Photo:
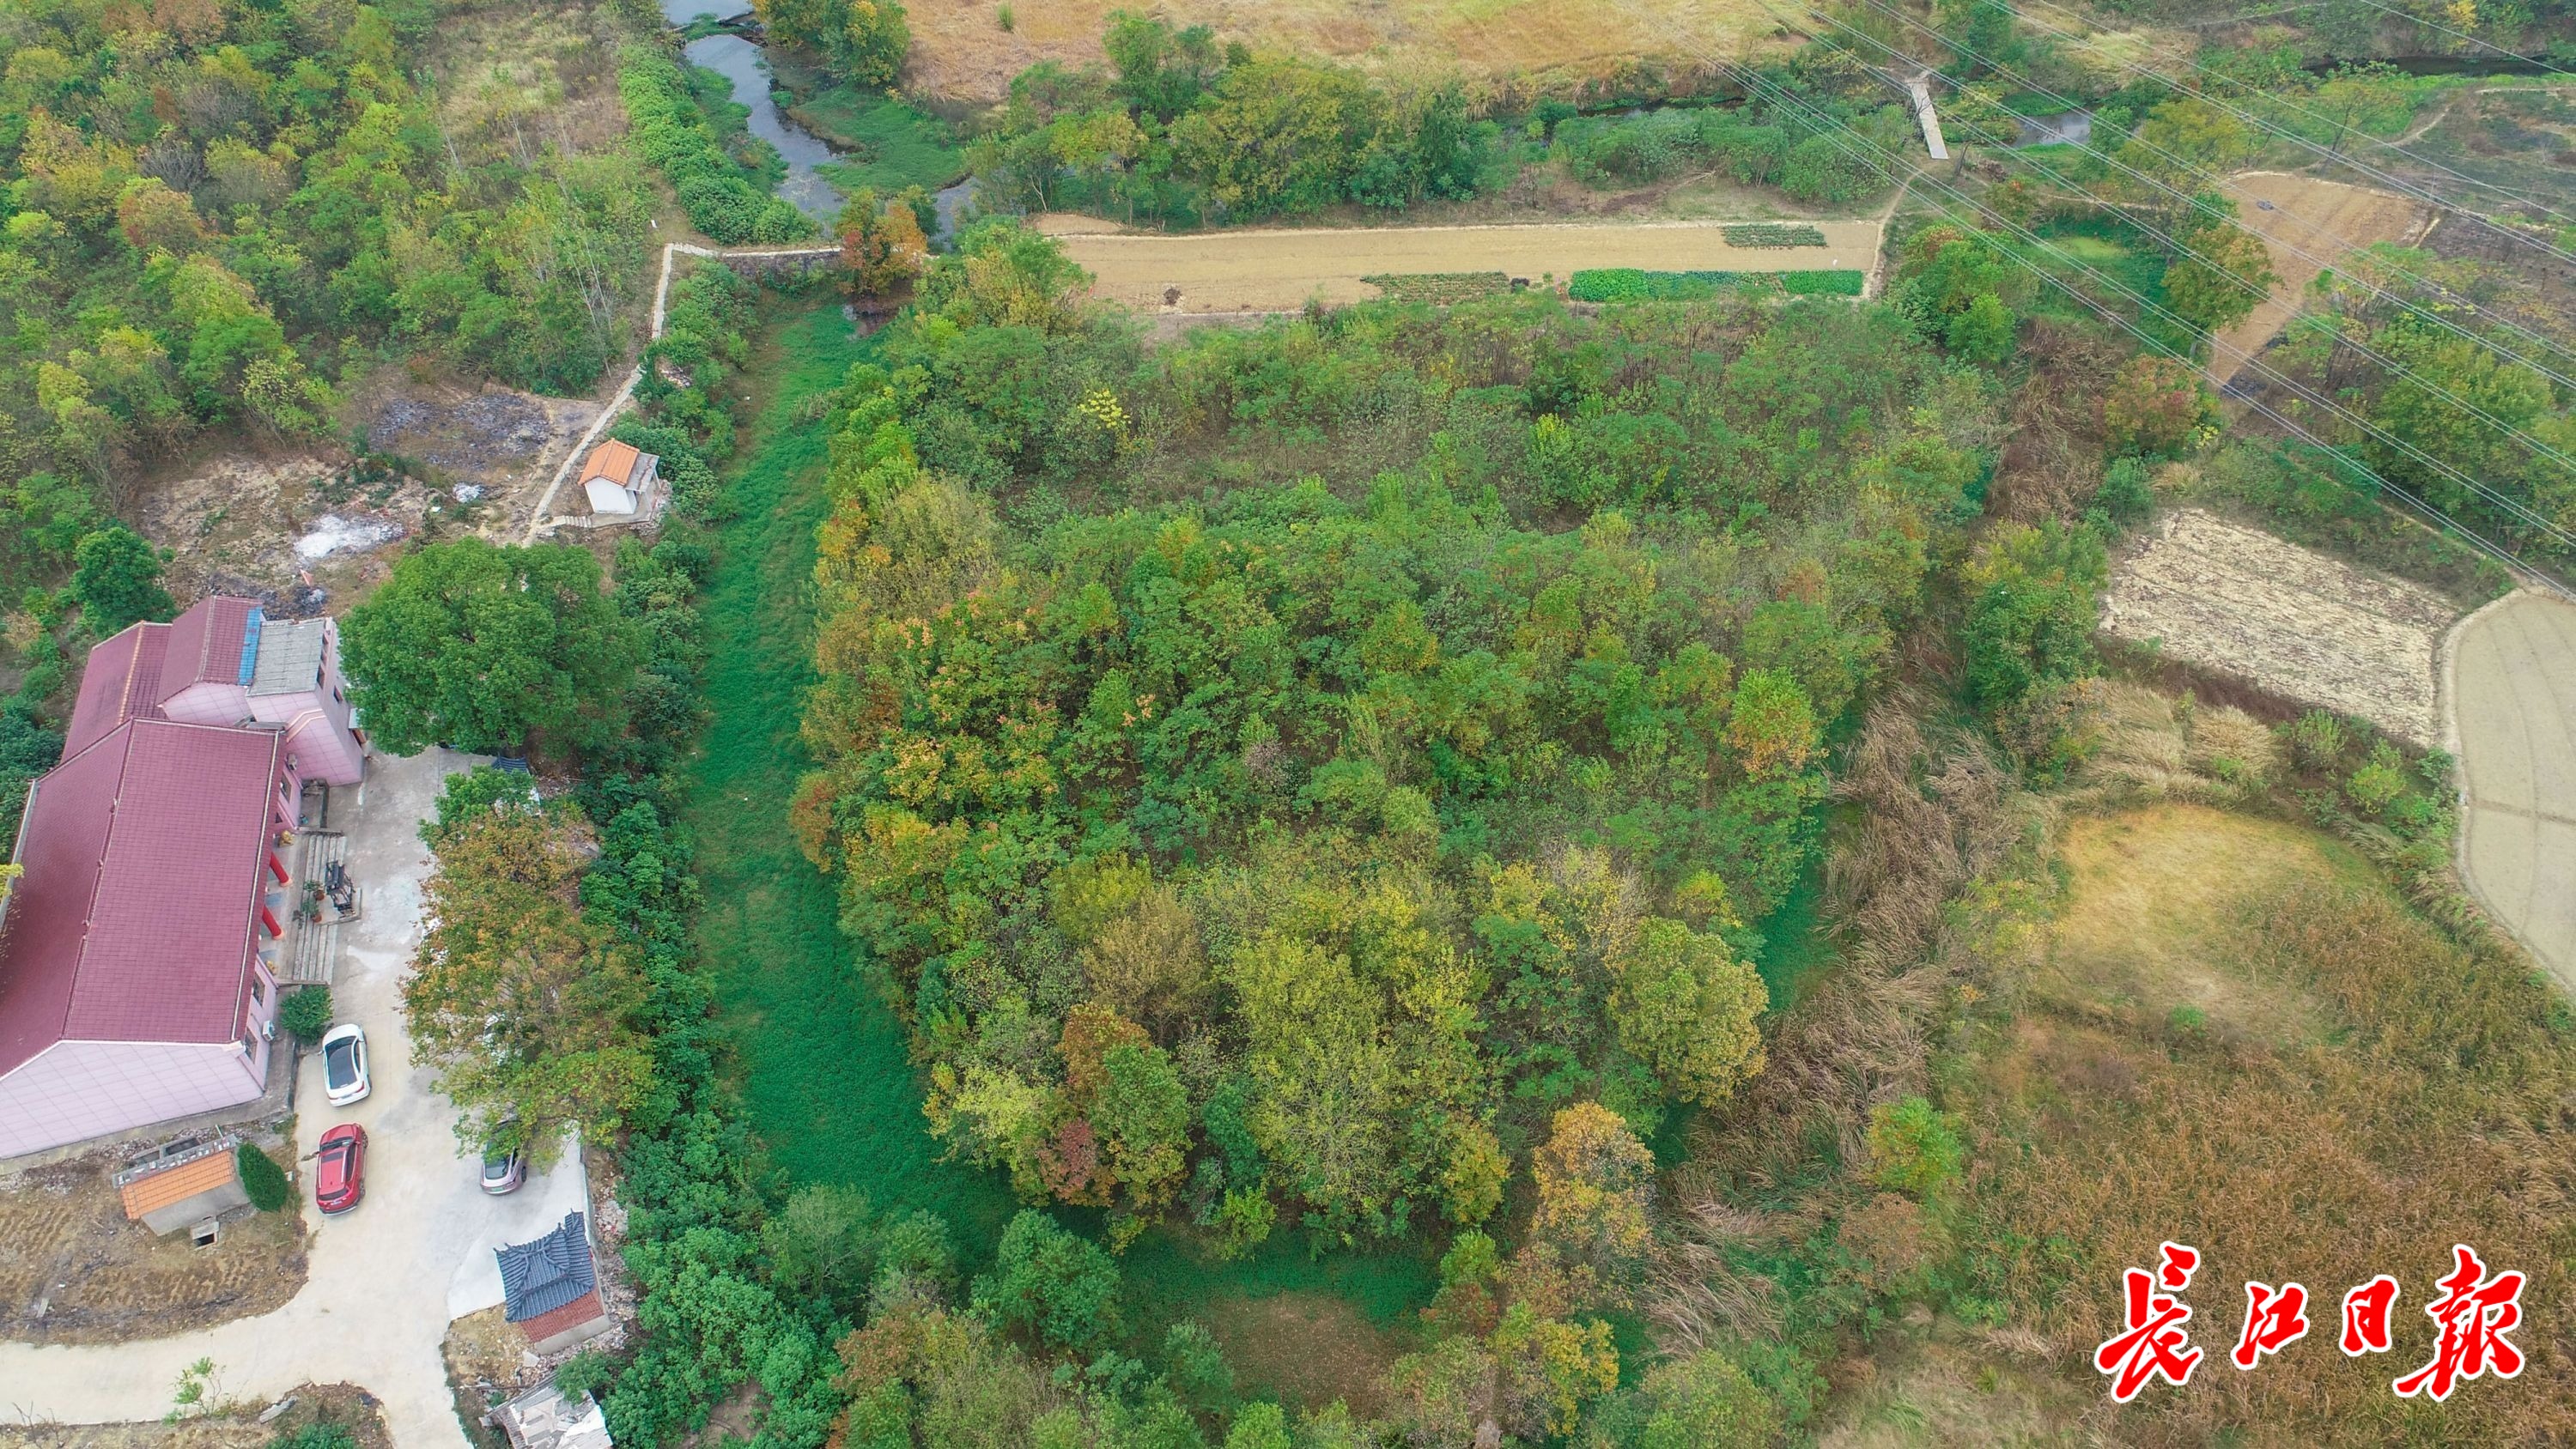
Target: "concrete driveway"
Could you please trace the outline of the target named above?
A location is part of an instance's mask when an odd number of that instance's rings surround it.
[[[2464,621],[2451,640],[2448,687],[2453,747],[2461,762],[2464,786],[2460,867],[2474,895],[2569,991],[2576,992],[2576,606],[2550,595],[2523,591],[2489,606]]]
[[[308,1166],[297,1181],[310,1238],[308,1284],[292,1301],[268,1314],[166,1339],[107,1346],[0,1345],[0,1414],[15,1419],[80,1423],[159,1419],[183,1368],[200,1357],[214,1361],[216,1396],[266,1402],[302,1383],[352,1382],[378,1396],[400,1449],[466,1449],[439,1348],[451,1318],[502,1301],[493,1248],[535,1237],[587,1202],[580,1167],[570,1156],[511,1196],[492,1198],[479,1192],[477,1162],[458,1148],[453,1107],[413,1065],[399,1009],[399,986],[420,941],[421,888],[430,866],[416,832],[446,776],[479,762],[475,757],[434,750],[411,758],[374,760],[350,829],[348,867],[366,892],[364,916],[345,930],[334,995],[338,1020],[358,1022],[367,1031],[374,1092],[348,1110],[324,1102],[317,1055],[300,1064],[298,1154],[310,1158],[324,1129],[340,1121],[358,1121],[369,1133],[365,1201],[348,1215],[324,1220],[312,1206]]]

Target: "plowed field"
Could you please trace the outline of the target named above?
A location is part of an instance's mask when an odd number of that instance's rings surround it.
[[[2103,630],[2117,638],[2156,644],[2170,658],[2249,681],[2276,695],[2367,720],[2392,735],[2424,747],[2438,746],[2444,736],[2437,709],[2435,659],[2440,640],[2458,611],[2430,590],[2370,573],[2197,509],[2183,509],[2162,520],[2151,537],[2119,567],[2105,600]]]

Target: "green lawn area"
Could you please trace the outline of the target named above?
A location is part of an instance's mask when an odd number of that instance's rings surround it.
[[[806,400],[837,385],[869,344],[853,337],[837,305],[786,315],[765,330],[748,373],[758,405],[727,478],[733,519],[721,528],[719,566],[702,608],[710,651],[706,692],[713,713],[688,810],[707,899],[700,935],[736,1058],[733,1070],[752,1126],[793,1182],[842,1182],[864,1189],[879,1206],[927,1207],[948,1215],[970,1262],[984,1258],[1013,1206],[1001,1182],[961,1164],[944,1163],[926,1130],[902,1028],[862,976],[862,965],[838,929],[835,885],[801,857],[788,822],[788,801],[809,760],[798,736],[799,698],[812,679],[810,577],[827,463],[828,422],[802,419]]]
[[[836,149],[850,153],[850,159],[817,169],[844,192],[866,186],[888,193],[915,184],[934,191],[964,178],[967,168],[963,150],[954,144],[948,124],[902,101],[842,83],[789,108],[790,116]]]

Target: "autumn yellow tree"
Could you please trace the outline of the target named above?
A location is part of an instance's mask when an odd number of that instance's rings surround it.
[[[1567,1265],[1590,1269],[1605,1287],[1632,1280],[1650,1248],[1654,1157],[1618,1115],[1598,1103],[1584,1102],[1562,1109],[1554,1116],[1550,1139],[1535,1152],[1532,1166],[1539,1199],[1531,1226],[1531,1241],[1551,1247]]]
[[[852,296],[864,303],[884,303],[898,300],[928,263],[928,242],[911,207],[899,201],[881,199],[872,188],[860,188],[852,194],[836,221],[846,285]]]
[[[580,910],[578,888],[591,856],[588,826],[568,804],[543,809],[504,804],[470,813],[440,840],[436,868],[424,889],[424,914],[431,924],[401,993],[415,1054],[437,1073],[439,1088],[463,1110],[457,1132],[474,1147],[499,1132],[544,1162],[569,1124],[601,1137],[613,1131],[653,1084],[652,1056],[639,1024],[646,994],[636,950]]]

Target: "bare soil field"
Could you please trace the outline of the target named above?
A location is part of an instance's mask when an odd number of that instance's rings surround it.
[[[1178,0],[1151,10],[1177,25],[1207,24],[1224,40],[1241,40],[1253,49],[1362,63],[1395,71],[1461,68],[1498,79],[1523,74],[1563,82],[1610,82],[1656,63],[1638,57],[1665,57],[1659,73],[1669,76],[1699,63],[1685,59],[1696,50],[1737,57],[1773,47],[1778,18],[1753,0],[1613,0],[1609,3],[1571,5],[1552,0]],[[1100,39],[1108,13],[1129,6],[1121,0],[1068,0],[1013,6],[1013,27],[1002,30],[993,0],[914,0],[905,8],[913,39],[906,84],[929,99],[984,104],[1004,97],[1011,76],[1041,59],[1076,64],[1101,60]]]
[[[274,614],[337,613],[386,574],[398,542],[477,532],[501,533],[526,510],[564,450],[599,410],[595,400],[549,398],[502,388],[407,380],[363,392],[353,410],[366,427],[370,447],[398,464],[369,470],[322,452],[214,452],[169,468],[130,487],[123,513],[148,539],[175,552],[168,583],[183,601],[208,591],[259,597]]]
[[[2368,720],[2393,736],[2429,749],[2443,740],[2434,669],[2440,640],[2459,611],[2428,588],[2375,575],[2197,509],[2180,509],[2164,518],[2118,566],[2104,601],[2103,631],[2116,639],[2155,646],[2167,657],[2257,686],[2271,694]]]
[[[374,1398],[358,1385],[301,1386],[290,1395],[295,1402],[271,1422],[260,1423],[257,1416],[267,1405],[219,1406],[216,1412],[176,1422],[157,1421],[97,1424],[0,1424],[0,1449],[259,1449],[311,1423],[327,1421],[347,1429],[360,1449],[391,1449],[392,1442]],[[220,1399],[222,1392],[219,1367],[209,1397]]]
[[[1609,267],[1684,270],[1770,271],[1873,268],[1879,255],[1881,224],[1874,220],[1820,221],[1824,247],[1746,248],[1727,245],[1722,222],[1701,221],[1608,225],[1563,224],[1329,229],[1253,229],[1181,235],[1116,231],[1089,217],[1057,214],[1039,218],[1041,228],[1062,239],[1068,255],[1094,275],[1093,294],[1151,313],[1234,313],[1295,310],[1314,297],[1333,304],[1368,300],[1380,294],[1365,276],[1498,271],[1536,283],[1551,275],[1560,284],[1577,269]]]
[[[1220,1342],[1247,1391],[1272,1393],[1292,1405],[1319,1408],[1339,1399],[1363,1417],[1380,1409],[1380,1375],[1406,1347],[1398,1336],[1373,1324],[1347,1300],[1325,1293],[1290,1291],[1259,1298],[1227,1297],[1207,1304],[1203,1319]]]
[[[301,1216],[293,1211],[229,1216],[214,1247],[192,1249],[184,1233],[163,1237],[126,1218],[108,1175],[119,1154],[95,1154],[35,1169],[0,1185],[0,1337],[39,1343],[101,1343],[169,1334],[266,1312],[290,1299],[306,1283],[306,1255]]]
[[[2325,266],[2362,245],[2413,239],[2430,219],[2429,209],[2396,194],[2281,172],[2254,171],[2231,178],[2223,191],[2239,204],[2239,220],[2264,241],[2278,282],[2267,299],[2238,324],[2217,337],[2207,375],[2214,387],[2224,388],[2251,355],[2260,353],[2302,307],[2308,286]]]

